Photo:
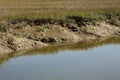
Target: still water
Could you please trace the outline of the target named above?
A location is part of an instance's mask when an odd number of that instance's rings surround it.
[[[28,55],[16,57],[12,58],[5,62],[1,64],[0,65],[0,80],[120,80],[120,45],[116,44],[112,44],[110,45],[106,45],[93,48],[86,50],[74,50],[76,51],[68,50],[60,51],[53,54],[44,54]]]

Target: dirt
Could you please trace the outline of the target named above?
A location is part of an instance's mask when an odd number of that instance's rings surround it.
[[[0,53],[9,53],[23,50],[27,50],[36,49],[47,46],[57,44],[76,43],[82,41],[94,40],[105,37],[106,38],[118,35],[119,37],[120,33],[120,27],[117,25],[113,25],[109,23],[108,22],[103,20],[104,21],[90,22],[85,20],[81,20],[81,17],[79,22],[79,18],[76,19],[69,22],[59,21],[53,22],[55,21],[48,21],[43,24],[38,22],[40,21],[38,20],[31,22],[24,21],[18,22],[17,21],[9,22],[3,21],[0,23],[5,24],[0,26]]]

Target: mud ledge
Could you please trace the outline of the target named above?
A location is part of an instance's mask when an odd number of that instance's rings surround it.
[[[48,46],[60,44],[60,45],[65,44],[75,43],[83,41],[97,40],[103,38],[107,38],[115,36],[120,36],[120,15],[105,15],[103,19],[97,20],[95,20],[91,18],[82,17],[74,16],[67,17],[64,19],[38,19],[32,20],[26,19],[22,20],[16,19],[18,20],[5,20],[0,22],[0,53],[9,53],[24,50],[38,49],[43,47]]]

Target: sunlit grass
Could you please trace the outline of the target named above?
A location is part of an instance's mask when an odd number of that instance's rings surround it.
[[[16,19],[14,18],[21,19],[19,18],[23,19],[28,18],[28,19],[45,18],[63,18],[67,16],[88,16],[97,15],[95,16],[107,13],[120,13],[120,0],[0,0],[0,18],[1,20],[6,19]]]

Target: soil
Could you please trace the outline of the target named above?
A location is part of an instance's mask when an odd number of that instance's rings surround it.
[[[69,20],[64,21],[57,20],[59,21],[49,20],[41,20],[27,21],[29,20],[23,21],[16,21],[18,20],[12,21],[4,21],[0,22],[0,24],[3,24],[0,27],[0,53],[10,53],[23,50],[39,49],[39,48],[51,45],[60,44],[64,44],[68,43],[68,44],[72,43],[76,43],[82,41],[96,40],[105,37],[103,38],[107,38],[118,35],[119,37],[120,33],[120,26],[118,25],[111,24],[107,21],[109,20],[104,20],[93,22],[92,22],[79,18],[76,17],[75,19],[71,18],[69,18]],[[120,23],[120,20],[118,20],[118,23]]]

